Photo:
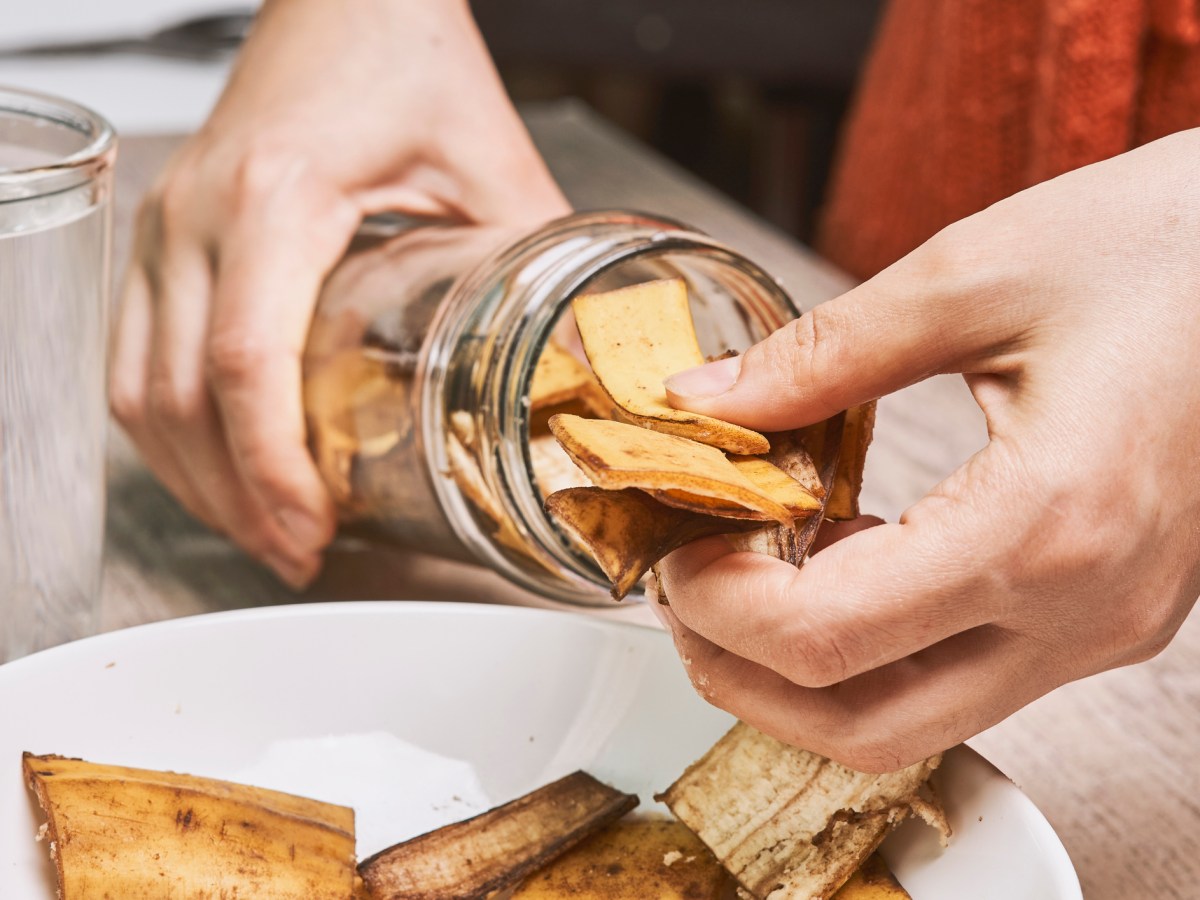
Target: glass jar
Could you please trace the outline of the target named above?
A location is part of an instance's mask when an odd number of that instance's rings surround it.
[[[323,289],[305,355],[305,407],[312,451],[348,527],[441,556],[479,562],[544,597],[574,604],[610,604],[606,577],[542,509],[546,492],[531,458],[531,429],[545,426],[530,410],[529,395],[535,366],[557,327],[561,342],[570,343],[569,326],[559,321],[574,296],[664,277],[685,278],[702,350],[709,355],[744,349],[799,314],[791,299],[774,279],[743,255],[676,221],[631,212],[607,211],[570,215],[529,234],[488,227],[428,226],[406,230],[377,221],[362,231]]]

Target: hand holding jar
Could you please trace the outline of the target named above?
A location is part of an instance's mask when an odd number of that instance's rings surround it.
[[[430,0],[401,4],[377,0],[345,6],[314,0],[267,1],[212,118],[176,154],[141,209],[133,258],[125,279],[110,380],[111,406],[152,469],[193,514],[229,536],[295,586],[313,578],[335,526],[334,507],[306,448],[301,399],[301,356],[318,290],[365,215],[386,210],[465,221],[522,225],[544,221],[568,210],[504,92],[464,0]]]
[[[671,608],[662,608],[693,681],[705,697],[763,731],[868,771],[895,769],[966,739],[1066,681],[1152,657],[1166,646],[1200,594],[1200,386],[1193,361],[1199,344],[1200,130],[1184,132],[1025,191],[951,227],[862,286],[813,310],[738,357],[687,371],[666,382],[674,405],[767,432],[799,427],[938,373],[962,373],[988,420],[989,444],[891,525],[858,520],[800,571],[761,554],[733,553],[721,537],[678,550],[660,566]]]

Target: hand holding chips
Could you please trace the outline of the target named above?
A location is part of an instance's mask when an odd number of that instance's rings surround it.
[[[1200,131],[1194,129],[1042,184],[952,226],[868,282],[804,315],[731,362],[668,380],[672,404],[760,431],[796,427],[938,374],[962,373],[986,419],[988,444],[906,510],[897,523],[864,529],[815,553],[801,572],[771,560],[732,553],[724,541],[708,540],[682,548],[661,563],[676,635],[713,702],[770,733],[861,768],[902,765],[975,734],[1066,681],[1152,657],[1168,644],[1200,594],[1200,382],[1194,371],[1200,337],[1194,236],[1200,225],[1200,183],[1194,174]],[[948,465],[944,448],[913,440],[910,455],[943,457],[931,469]]]

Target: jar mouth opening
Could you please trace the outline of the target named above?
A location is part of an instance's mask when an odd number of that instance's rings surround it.
[[[696,316],[702,351],[711,358],[731,350],[740,352],[787,321],[775,312],[781,302],[793,316],[798,314],[790,298],[762,269],[739,254],[697,232],[657,236],[644,247],[630,248],[574,274],[569,290],[564,290],[551,321],[541,324],[526,354],[515,359],[511,371],[519,376],[511,394],[521,399],[508,410],[514,427],[507,433],[516,439],[505,442],[509,448],[520,447],[519,462],[514,453],[508,464],[524,466],[528,478],[517,481],[516,501],[524,513],[523,524],[538,535],[540,544],[550,550],[556,562],[569,566],[573,573],[608,593],[609,581],[592,560],[545,511],[530,450],[530,425],[527,400],[536,363],[574,297],[584,293],[612,288],[605,280],[625,281],[627,271],[648,264],[666,271],[647,273],[660,277],[683,277],[688,283],[694,309],[713,304],[712,291],[697,290],[697,282],[707,277],[723,281],[730,292],[731,309],[736,307],[746,331],[730,341],[728,330],[716,335],[703,314]],[[763,287],[770,284],[769,300],[763,296]],[[641,587],[636,588],[630,597],[641,597]]]
[[[697,231],[671,221],[625,212],[580,214],[550,224],[545,231],[555,236],[551,241],[526,240],[482,265],[476,273],[504,266],[505,259],[525,257],[523,271],[463,284],[466,293],[489,298],[499,306],[487,342],[485,371],[474,376],[481,389],[478,414],[489,417],[495,434],[482,453],[500,505],[537,557],[522,560],[487,541],[481,542],[459,533],[492,566],[527,589],[572,605],[609,606],[608,579],[591,559],[547,513],[530,452],[530,391],[537,362],[572,300],[580,294],[678,274],[688,280],[704,353],[715,355],[729,349],[741,351],[799,314],[791,298],[763,269],[739,253]],[[452,410],[446,406],[445,384],[434,356],[446,361],[453,355],[454,338],[441,337],[445,345],[435,350],[422,370],[428,374],[422,397],[427,414],[422,428],[432,471],[447,471],[443,437]],[[435,479],[443,504],[454,509],[453,521],[468,507],[449,479]],[[718,308],[723,312],[722,327],[705,329],[705,318],[716,318]],[[597,235],[595,228],[612,224],[612,228]]]
[[[64,191],[88,182],[112,163],[116,140],[115,130],[105,118],[82,105],[54,96],[26,90],[0,87],[0,204],[35,199]]]

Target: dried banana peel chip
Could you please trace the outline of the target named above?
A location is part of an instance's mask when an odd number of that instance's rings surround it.
[[[828,897],[849,878],[894,827],[911,813],[925,783],[940,761],[939,755],[891,774],[862,774],[813,753],[788,746],[740,722],[659,797],[706,844],[746,891],[759,900],[804,900]]]
[[[810,494],[819,500],[826,496],[826,490],[821,480],[821,475],[814,457],[807,446],[800,431],[790,431],[770,434],[771,450],[764,458],[799,483]]]
[[[767,494],[785,506],[794,516],[801,516],[819,510],[822,504],[819,496],[815,495],[802,483],[777,466],[765,459],[757,457],[733,456],[729,459],[738,470]]]
[[[336,501],[343,506],[352,506],[354,499],[351,471],[357,458],[383,456],[407,436],[402,413],[408,398],[408,384],[390,377],[384,364],[355,349],[333,355],[306,374],[303,387],[310,445],[316,462]]]
[[[862,486],[867,450],[873,434],[876,408],[876,401],[871,401],[847,410],[840,446],[840,456],[832,491],[825,514],[829,519],[846,520],[856,518],[859,514],[859,496]]]
[[[583,295],[573,300],[573,309],[587,357],[599,382],[627,420],[642,427],[695,440],[734,453],[749,455],[767,453],[770,442],[760,433],[707,416],[673,408],[667,401],[664,382],[669,376],[704,363],[690,312],[685,282],[677,278],[648,282],[600,294]]]
[[[586,486],[590,481],[551,434],[530,437],[528,446],[530,463],[538,489],[543,499],[556,492],[570,488]]]
[[[655,492],[655,496],[664,503],[697,512],[731,515],[734,510],[748,518],[774,521],[790,525],[794,517],[785,506],[771,497],[744,475],[716,448],[690,440],[622,423],[561,415],[549,420],[552,432],[575,462],[597,487],[613,490],[633,487]]]
[[[500,524],[507,521],[507,517],[485,482],[475,458],[456,433],[452,431],[447,436],[446,444],[450,475],[468,500],[490,520],[495,523]]]
[[[617,409],[589,368],[572,354],[554,341],[549,341],[546,346],[535,370],[530,391],[529,433],[532,437],[548,434],[548,419],[554,415],[562,413],[609,419],[617,418]]]
[[[187,775],[97,764],[54,756],[27,755],[23,757],[23,775],[49,818],[46,828],[59,880],[59,897],[63,900],[87,900],[91,898],[210,897],[268,897],[280,900],[347,900],[356,884],[354,817],[352,809],[269,790]]]
[[[579,771],[473,818],[447,826],[386,849],[363,861],[358,868],[372,900],[483,900],[505,889],[636,807],[639,798],[614,789]]]
[[[475,457],[466,447],[456,431],[452,430],[446,438],[447,453],[450,469],[449,474],[464,495],[493,527],[492,536],[497,543],[527,558],[531,558],[525,542],[515,526],[485,481]]]
[[[618,821],[534,874],[513,892],[513,900],[683,900],[726,900],[731,897],[732,880],[698,839],[679,822],[652,819]],[[864,896],[847,900],[872,900]]]
[[[839,890],[831,900],[911,900],[911,895],[902,887],[879,854],[874,852]]]
[[[595,382],[593,375],[584,364],[573,355],[553,341],[548,341],[536,365],[530,388],[530,409],[535,411],[577,399]]]
[[[675,549],[702,537],[758,527],[759,522],[740,522],[708,515],[699,515],[661,504],[644,492],[635,489],[607,490],[596,487],[581,487],[558,491],[546,499],[546,509],[567,532],[589,552],[611,582],[613,599],[620,600],[633,588],[654,563]]]

